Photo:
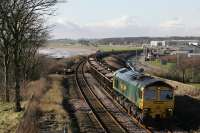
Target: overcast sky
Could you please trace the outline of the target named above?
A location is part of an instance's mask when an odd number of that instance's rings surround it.
[[[90,38],[125,37],[150,36],[200,36],[200,0],[68,0],[68,2],[64,3],[57,4],[57,10],[56,15],[50,18],[49,23],[56,25],[52,29],[51,34],[52,38],[56,39],[61,38],[71,38],[75,39],[80,38]]]

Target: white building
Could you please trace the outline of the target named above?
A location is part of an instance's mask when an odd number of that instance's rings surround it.
[[[166,45],[165,41],[151,41],[150,44],[151,47],[163,46],[167,46]]]

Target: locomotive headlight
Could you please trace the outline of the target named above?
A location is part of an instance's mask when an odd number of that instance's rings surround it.
[[[145,108],[143,109],[145,113],[148,113],[150,110],[150,108]]]
[[[173,115],[173,109],[172,108],[168,108],[168,115],[171,116]]]
[[[144,116],[149,116],[150,114],[150,108],[144,108],[143,111],[144,115],[143,113]]]
[[[170,112],[173,112],[173,109],[172,108],[168,108],[169,113]]]

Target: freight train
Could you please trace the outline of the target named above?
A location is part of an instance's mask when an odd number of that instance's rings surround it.
[[[174,88],[163,80],[155,77],[149,76],[145,74],[131,65],[129,65],[123,68],[116,70],[107,71],[103,66],[98,64],[98,59],[101,60],[98,56],[94,57],[90,56],[88,59],[90,66],[92,75],[98,80],[101,85],[105,87],[114,99],[115,99],[122,105],[126,108],[129,114],[133,115],[142,122],[145,122],[149,120],[160,119],[169,119],[173,118],[174,108],[175,99],[174,98]]]
[[[174,110],[174,89],[172,86],[168,84],[164,81],[154,77],[146,75],[142,72],[132,69],[126,68],[122,68],[114,72],[113,78],[113,82],[114,96],[117,100],[127,108],[129,113],[133,115],[137,118],[142,122],[143,122],[154,119],[168,119],[172,118]]]

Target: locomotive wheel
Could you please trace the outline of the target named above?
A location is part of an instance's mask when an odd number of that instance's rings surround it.
[[[123,102],[121,97],[119,97],[119,102],[122,106],[123,104]]]
[[[120,100],[119,96],[116,96],[116,99],[119,103],[120,101]]]
[[[128,114],[131,115],[132,115],[132,105],[130,105],[128,109]]]
[[[136,109],[135,105],[132,106],[132,110],[134,117],[138,118],[137,117],[137,107]]]

